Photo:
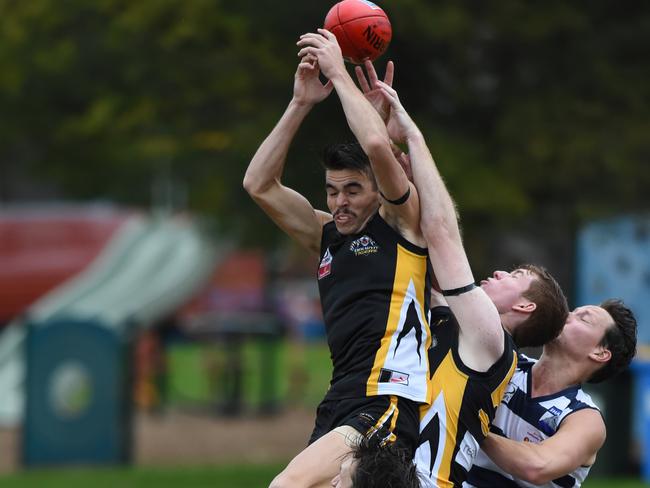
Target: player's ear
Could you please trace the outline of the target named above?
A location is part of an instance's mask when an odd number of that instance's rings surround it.
[[[523,313],[531,313],[535,311],[536,309],[536,304],[533,302],[521,302],[516,304],[512,306],[513,311],[515,311]]]
[[[589,354],[589,358],[595,361],[600,363],[604,363],[608,362],[611,358],[611,352],[606,346],[599,345],[596,349]]]

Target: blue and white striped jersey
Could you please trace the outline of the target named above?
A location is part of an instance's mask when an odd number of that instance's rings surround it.
[[[520,354],[517,368],[507,388],[492,425],[492,432],[517,441],[532,442],[539,443],[555,434],[563,420],[572,413],[585,408],[599,409],[588,394],[577,384],[554,394],[531,398],[532,384],[532,367],[537,361]],[[489,488],[498,487],[502,488],[531,487],[537,486],[513,477],[496,466],[481,449],[476,457],[464,487]],[[590,466],[583,466],[568,474],[542,486],[546,488],[579,488],[589,472]]]

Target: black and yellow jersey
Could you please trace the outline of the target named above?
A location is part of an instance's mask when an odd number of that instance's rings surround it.
[[[324,226],[321,244],[321,259],[318,271],[318,282],[327,336],[333,367],[332,377],[326,399],[335,399],[383,395],[395,395],[419,402],[427,401],[428,375],[429,368],[427,353],[430,343],[430,333],[427,320],[431,279],[427,250],[408,242],[376,213],[360,233],[349,235],[340,235],[332,221]]]
[[[423,487],[461,487],[483,440],[489,432],[489,425],[504,394],[509,381],[516,369],[517,359],[513,340],[508,333],[504,333],[504,353],[487,372],[477,372],[464,365],[458,354],[459,327],[449,307],[436,307],[431,312],[432,345],[429,351],[431,374],[430,397],[428,405],[422,405],[420,413],[420,439],[415,458],[418,470],[424,478]]]

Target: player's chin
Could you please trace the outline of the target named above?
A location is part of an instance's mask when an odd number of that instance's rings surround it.
[[[335,220],[335,225],[338,232],[342,235],[346,235],[353,234],[357,232],[357,226],[356,221],[352,221],[340,222]]]

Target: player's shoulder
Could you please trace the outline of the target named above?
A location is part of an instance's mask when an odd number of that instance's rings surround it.
[[[601,411],[598,405],[588,392],[584,390],[582,386],[578,386],[576,390],[573,403],[575,409],[578,405],[582,408],[588,408],[595,409]]]

